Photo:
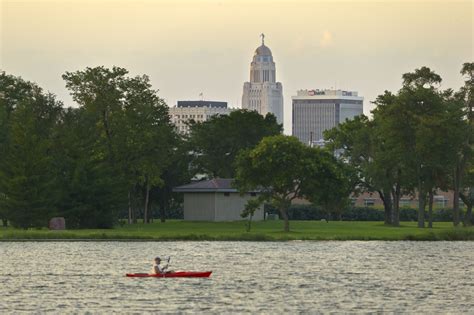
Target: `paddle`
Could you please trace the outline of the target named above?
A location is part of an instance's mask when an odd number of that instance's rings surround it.
[[[167,270],[169,266],[170,260],[170,256],[167,257],[167,260],[166,257],[167,256],[163,257],[168,261],[167,262],[166,266],[163,266],[162,271],[163,269],[163,277],[165,277],[165,274],[169,273],[171,271],[167,271]]]

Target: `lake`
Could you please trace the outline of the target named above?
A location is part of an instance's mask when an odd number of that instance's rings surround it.
[[[175,313],[323,313],[329,312],[466,313],[474,313],[474,242],[394,242],[372,241],[319,242],[300,241],[296,242],[0,242],[0,313],[71,313],[112,313],[143,313],[152,312]],[[153,257],[171,255],[171,268],[177,270],[214,271],[210,278],[126,278],[125,272],[148,272],[151,268]]]

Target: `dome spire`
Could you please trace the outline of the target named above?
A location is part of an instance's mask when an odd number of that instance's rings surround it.
[[[260,37],[262,38],[262,47],[264,44],[264,37],[265,37],[264,33],[261,33]]]

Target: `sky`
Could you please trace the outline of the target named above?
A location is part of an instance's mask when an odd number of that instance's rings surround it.
[[[383,0],[373,1],[246,0],[129,0],[55,0],[0,0],[0,69],[38,84],[56,95],[68,106],[75,106],[60,75],[67,72],[103,65],[109,67],[116,65],[128,69],[132,76],[146,74],[150,77],[153,86],[171,107],[179,100],[198,100],[201,92],[206,100],[228,101],[230,107],[240,107],[244,82],[249,80],[250,63],[254,52],[261,42],[260,34],[265,33],[265,43],[272,51],[276,67],[277,80],[283,84],[285,133],[291,134],[291,97],[298,89],[335,88],[356,91],[364,97],[364,113],[369,115],[374,106],[371,102],[386,90],[395,92],[401,87],[401,75],[426,65],[443,77],[442,88],[458,89],[463,83],[460,71],[462,63],[474,61],[474,1]]]

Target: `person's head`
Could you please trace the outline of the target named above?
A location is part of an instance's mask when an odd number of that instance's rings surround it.
[[[161,262],[161,258],[159,257],[157,257],[153,260],[155,260],[155,263],[159,264]]]

